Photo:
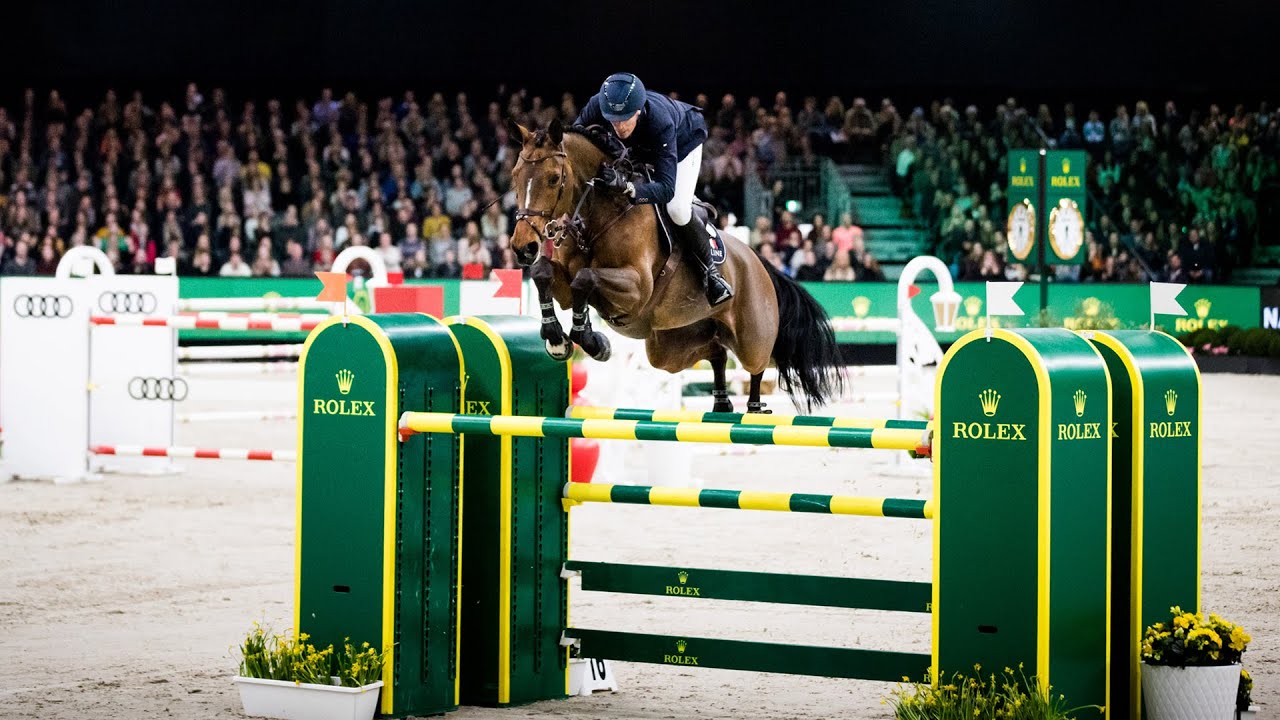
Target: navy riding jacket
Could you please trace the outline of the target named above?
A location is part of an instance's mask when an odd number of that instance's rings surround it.
[[[635,128],[630,137],[621,141],[629,148],[634,161],[654,165],[654,181],[636,184],[636,201],[642,203],[668,203],[674,196],[677,163],[707,139],[708,131],[700,108],[675,100],[656,92],[648,91]],[[612,125],[603,116],[600,110],[598,97],[593,96],[574,122],[579,125],[599,125],[612,129]]]

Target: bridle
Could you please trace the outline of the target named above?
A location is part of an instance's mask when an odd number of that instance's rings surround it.
[[[602,235],[624,217],[635,204],[628,204],[598,231],[587,236],[585,219],[580,214],[584,204],[595,189],[594,179],[587,182],[585,190],[576,204],[571,217],[566,215],[561,219],[555,218],[555,211],[559,206],[568,182],[567,162],[562,160],[556,198],[550,209],[533,210],[528,207],[532,193],[533,178],[529,179],[526,189],[525,207],[516,210],[516,223],[525,222],[532,228],[539,238],[546,254],[550,256],[552,247],[559,248],[564,239],[571,236],[579,251],[590,254],[592,240]],[[536,164],[555,158],[567,158],[567,153],[562,149],[537,159],[530,159],[522,154],[518,157],[523,163]],[[536,217],[544,218],[544,223],[541,229],[531,221]]]
[[[521,222],[527,222],[544,244],[554,240],[558,246],[560,232],[557,221],[553,219],[558,208],[568,181],[567,163],[562,160],[560,170],[560,180],[558,184],[556,198],[549,209],[533,210],[528,207],[531,199],[533,178],[529,179],[527,186],[524,207],[517,209],[515,216],[517,225]],[[567,153],[563,150],[559,150],[536,160],[527,158],[523,154],[518,157],[521,161],[530,164],[536,164],[555,158],[567,158]],[[539,228],[530,218],[540,217],[544,219],[543,228]],[[548,235],[556,236],[550,239]]]

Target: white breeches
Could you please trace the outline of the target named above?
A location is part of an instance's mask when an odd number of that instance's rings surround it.
[[[702,153],[702,145],[698,145],[682,160],[678,162],[676,169],[676,177],[673,199],[667,204],[666,209],[670,217],[675,224],[681,226],[688,224],[692,216],[692,205],[700,172]]]

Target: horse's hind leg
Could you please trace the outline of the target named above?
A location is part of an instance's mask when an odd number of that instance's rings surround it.
[[[724,347],[717,344],[709,359],[712,367],[714,377],[713,396],[714,402],[712,411],[730,413],[734,410],[732,403],[729,399],[726,378],[727,352]]]
[[[558,361],[566,361],[572,353],[572,344],[566,336],[554,312],[552,294],[552,286],[555,276],[555,267],[552,261],[545,256],[540,256],[530,268],[530,275],[535,285],[538,295],[542,323],[540,335],[544,342],[544,346],[549,356]]]
[[[747,409],[747,413],[772,413],[772,411],[765,409],[765,404],[761,400],[761,384],[764,373],[757,373],[750,376],[750,385]]]
[[[572,326],[569,337],[584,349],[586,353],[594,359],[602,362],[608,360],[611,355],[611,346],[606,336],[592,329],[588,311],[588,303],[596,288],[595,271],[590,268],[584,268],[576,274],[571,284],[572,294]]]

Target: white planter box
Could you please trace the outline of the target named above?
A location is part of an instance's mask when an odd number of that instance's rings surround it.
[[[1147,720],[1234,720],[1236,713],[1235,703],[1240,677],[1240,665],[1182,668],[1166,666],[1148,665],[1144,663],[1142,667],[1142,694]]]
[[[281,720],[371,720],[377,707],[382,681],[358,688],[241,677],[237,676],[233,680],[238,686],[245,714],[252,717],[275,718]]]

